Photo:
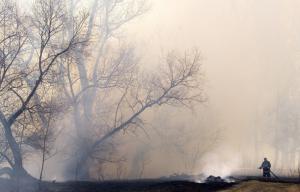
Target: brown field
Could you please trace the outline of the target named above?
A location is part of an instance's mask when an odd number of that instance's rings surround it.
[[[265,182],[259,181],[247,181],[236,185],[231,188],[227,190],[222,190],[222,192],[300,192],[300,184],[282,183]]]

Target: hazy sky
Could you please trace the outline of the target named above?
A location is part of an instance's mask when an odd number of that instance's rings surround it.
[[[243,112],[248,113],[253,111],[253,104],[258,105],[261,99],[272,99],[277,90],[282,88],[299,60],[300,43],[299,39],[300,25],[299,15],[300,2],[296,1],[270,0],[257,1],[253,0],[184,0],[166,0],[162,1],[154,0],[150,11],[135,23],[134,40],[137,44],[138,48],[142,50],[146,58],[156,56],[171,49],[184,50],[197,47],[203,54],[203,67],[206,77],[206,84],[210,99],[209,103],[217,107],[220,105],[233,112],[239,113]],[[145,59],[147,64],[154,64]]]

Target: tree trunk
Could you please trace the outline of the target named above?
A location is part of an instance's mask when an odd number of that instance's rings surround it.
[[[5,136],[8,142],[10,148],[12,152],[14,160],[14,164],[12,168],[12,172],[11,176],[14,178],[24,178],[33,179],[33,177],[24,169],[23,164],[21,151],[19,146],[12,134],[11,127],[12,126],[7,123],[4,123]]]
[[[26,172],[23,167],[23,164],[21,152],[18,144],[12,134],[11,129],[11,125],[5,125],[5,136],[8,142],[10,148],[12,152],[14,160],[13,173],[18,175],[19,174],[23,175],[23,174],[27,173]]]

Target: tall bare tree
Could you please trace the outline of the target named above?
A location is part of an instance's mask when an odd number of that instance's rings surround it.
[[[132,81],[123,88],[118,88],[119,94],[114,92],[115,95],[119,95],[114,105],[109,106],[113,109],[111,115],[105,116],[106,120],[106,124],[101,127],[95,129],[97,134],[90,138],[91,144],[90,142],[79,161],[80,169],[79,173],[83,172],[86,177],[86,170],[85,170],[89,163],[89,159],[97,157],[97,153],[101,150],[103,146],[121,131],[124,131],[130,128],[134,128],[143,127],[143,120],[142,115],[151,108],[158,107],[165,105],[180,106],[185,106],[189,107],[193,102],[203,102],[199,91],[197,91],[199,87],[198,76],[199,78],[200,55],[197,51],[193,53],[187,53],[182,57],[178,57],[176,54],[170,53],[166,59],[166,67],[160,70],[160,73],[146,76],[137,73],[132,79]]]
[[[80,33],[84,26],[84,19],[74,23],[72,27],[72,34],[69,38],[64,38],[66,17],[63,4],[57,0],[40,0],[35,2],[33,16],[20,16],[13,2],[6,0],[2,0],[0,7],[1,27],[0,25],[1,37],[1,42],[0,91],[1,98],[0,117],[1,126],[4,131],[4,135],[7,148],[2,154],[9,164],[12,170],[12,176],[29,176],[23,165],[22,145],[25,137],[29,137],[32,132],[33,127],[30,122],[34,120],[41,106],[34,102],[36,97],[42,98],[41,103],[47,103],[47,95],[42,95],[48,83],[48,77],[55,70],[58,60],[69,52],[82,42],[80,38]]]
[[[109,92],[119,92],[118,88],[126,86],[126,82],[130,81],[131,75],[136,69],[136,64],[133,49],[124,45],[116,48],[116,42],[122,42],[118,34],[120,34],[120,28],[147,11],[147,0],[128,0],[122,1],[114,0],[110,1],[104,0],[92,0],[90,3],[87,29],[84,35],[84,39],[89,41],[89,46],[85,46],[77,47],[72,57],[67,60],[68,66],[63,67],[67,74],[63,77],[65,94],[71,104],[72,108],[73,124],[76,129],[77,134],[75,152],[77,157],[67,170],[67,174],[72,169],[79,166],[78,161],[85,153],[81,154],[90,143],[90,139],[92,136],[95,125],[100,126],[101,122],[97,122],[95,114],[99,112],[96,104],[99,103],[99,95]],[[82,5],[83,1],[79,1],[69,0],[69,5],[70,9],[69,14],[71,15],[76,14],[73,10]]]

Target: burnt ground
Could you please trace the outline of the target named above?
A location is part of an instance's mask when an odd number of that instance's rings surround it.
[[[67,187],[65,184],[61,184],[61,187],[66,187],[64,191],[76,191],[83,192],[87,191],[115,192],[122,191],[127,192],[156,192],[160,191],[171,192],[181,192],[185,191],[194,192],[202,191],[204,192],[213,191],[217,191],[223,189],[227,189],[233,186],[233,184],[226,183],[204,184],[206,183],[201,184],[193,182],[185,181],[132,181],[128,182],[113,182],[93,183],[85,182],[77,183],[73,183]]]
[[[11,180],[4,179],[0,179],[0,192],[71,192],[186,192],[197,192],[224,191],[228,192],[235,191],[255,192],[262,191],[300,191],[300,186],[298,178],[280,178],[281,180],[274,178],[265,180],[260,177],[235,177],[236,182],[230,183],[223,182],[207,183],[198,183],[189,181],[156,180],[139,180],[117,181],[91,182],[59,182],[55,183],[51,182],[44,182],[40,184],[24,183],[21,184]]]
[[[93,182],[64,182],[58,183],[48,182],[44,182],[40,185],[36,184],[23,183],[18,186],[17,182],[2,179],[0,182],[0,192],[35,192],[39,191],[44,192],[186,192],[197,192],[201,191],[205,192],[216,191],[223,189],[228,189],[234,185],[234,183],[209,183],[211,184],[203,183],[199,183],[188,181],[178,181],[156,180],[147,180],[115,181]]]

